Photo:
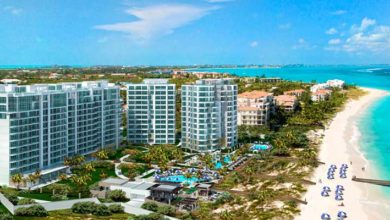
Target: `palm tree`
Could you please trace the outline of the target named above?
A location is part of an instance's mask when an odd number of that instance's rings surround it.
[[[11,176],[11,181],[15,184],[16,184],[18,190],[20,187],[20,185],[23,181],[23,175],[21,173],[17,173]]]
[[[96,152],[95,151],[94,157],[95,157],[99,160],[104,160],[108,159],[108,153],[105,149],[101,149],[103,150],[100,150]]]
[[[90,173],[95,171],[95,169],[92,163],[87,163],[89,164],[85,164],[84,169],[86,172],[86,173]]]
[[[30,182],[33,186],[35,184],[38,178],[35,174],[29,174],[28,177],[28,182]],[[29,189],[31,188],[30,186]]]
[[[193,177],[192,173],[188,172],[187,171],[184,175],[185,178],[187,179],[191,179]]]

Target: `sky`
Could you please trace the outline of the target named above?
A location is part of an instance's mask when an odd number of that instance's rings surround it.
[[[49,0],[0,0],[0,65],[165,65],[234,64],[390,64],[390,0],[225,0],[81,0],[72,1],[68,0],[57,1]]]

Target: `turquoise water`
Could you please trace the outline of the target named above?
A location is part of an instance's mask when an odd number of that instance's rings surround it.
[[[186,183],[190,185],[194,183],[199,182],[199,179],[195,177],[187,178],[183,175],[173,175],[171,176],[166,177],[162,177],[161,176],[160,181],[164,182],[181,183]]]
[[[256,144],[250,147],[252,148],[249,149],[253,150],[257,150],[256,151],[260,150],[262,151],[267,150],[271,147],[268,145],[260,144]]]
[[[215,69],[197,69],[197,71],[205,71],[226,72],[241,76],[262,76],[263,74],[267,77],[280,77],[284,79],[308,82],[312,81],[323,82],[329,79],[340,79],[344,80],[348,83],[371,88],[375,88],[390,91],[390,65],[380,65],[352,66],[340,65],[338,66],[319,66],[297,67],[289,67],[276,69],[266,68],[249,68]],[[359,129],[362,134],[360,142],[362,152],[372,165],[373,164],[378,175],[382,179],[390,180],[390,171],[389,167],[390,155],[390,95],[374,103],[363,115],[358,123]],[[390,188],[382,187],[383,190],[390,199]]]

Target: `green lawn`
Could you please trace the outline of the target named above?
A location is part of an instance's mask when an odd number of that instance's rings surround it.
[[[94,219],[101,220],[127,220],[131,215],[125,213],[123,214],[113,214],[110,216],[101,216],[87,215],[72,213],[71,210],[59,210],[57,211],[53,211],[49,212],[49,216],[45,217],[24,217],[14,216],[14,220],[60,220],[58,219],[65,220],[73,220],[77,219],[82,220],[87,219],[91,219],[96,220]]]
[[[116,177],[115,170],[114,166],[109,168],[95,168],[95,172],[94,170],[91,174],[91,180],[87,182],[88,187],[89,186],[102,180],[102,179],[100,176],[100,175],[103,170],[105,174],[109,177]],[[78,186],[75,184],[69,179],[65,180],[62,180],[57,183],[62,184],[66,184],[71,187],[73,188],[77,188]]]
[[[9,213],[8,209],[1,203],[0,204],[0,213]]]
[[[155,173],[156,172],[152,172],[148,174],[140,178],[148,178],[154,175]]]

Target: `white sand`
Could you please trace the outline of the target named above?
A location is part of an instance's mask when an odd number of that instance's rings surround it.
[[[307,192],[302,199],[307,199],[308,205],[300,205],[301,211],[301,215],[297,216],[296,219],[308,220],[321,219],[321,214],[326,213],[330,214],[332,219],[337,219],[337,215],[338,211],[343,211],[347,213],[349,219],[356,220],[373,219],[377,220],[382,219],[389,219],[390,213],[390,202],[386,201],[381,195],[379,186],[356,182],[351,180],[352,176],[367,178],[376,178],[375,172],[364,157],[359,150],[358,142],[360,135],[357,125],[357,120],[365,110],[369,106],[375,101],[383,96],[387,95],[387,91],[363,88],[369,93],[359,99],[348,102],[344,110],[338,113],[329,126],[325,131],[325,136],[321,145],[318,159],[326,164],[320,165],[315,171],[311,179],[318,184],[309,187]],[[338,206],[341,202],[335,200],[335,187],[339,184],[345,187],[344,196],[343,207]],[[342,180],[339,176],[339,169],[342,163],[348,163],[347,178]],[[333,180],[327,180],[328,167],[334,163],[337,167]],[[322,197],[321,194],[323,186],[329,186],[332,190],[329,197]],[[318,183],[320,178],[323,183]],[[362,167],[365,167],[365,171],[362,171]],[[352,160],[352,165],[349,164]]]

